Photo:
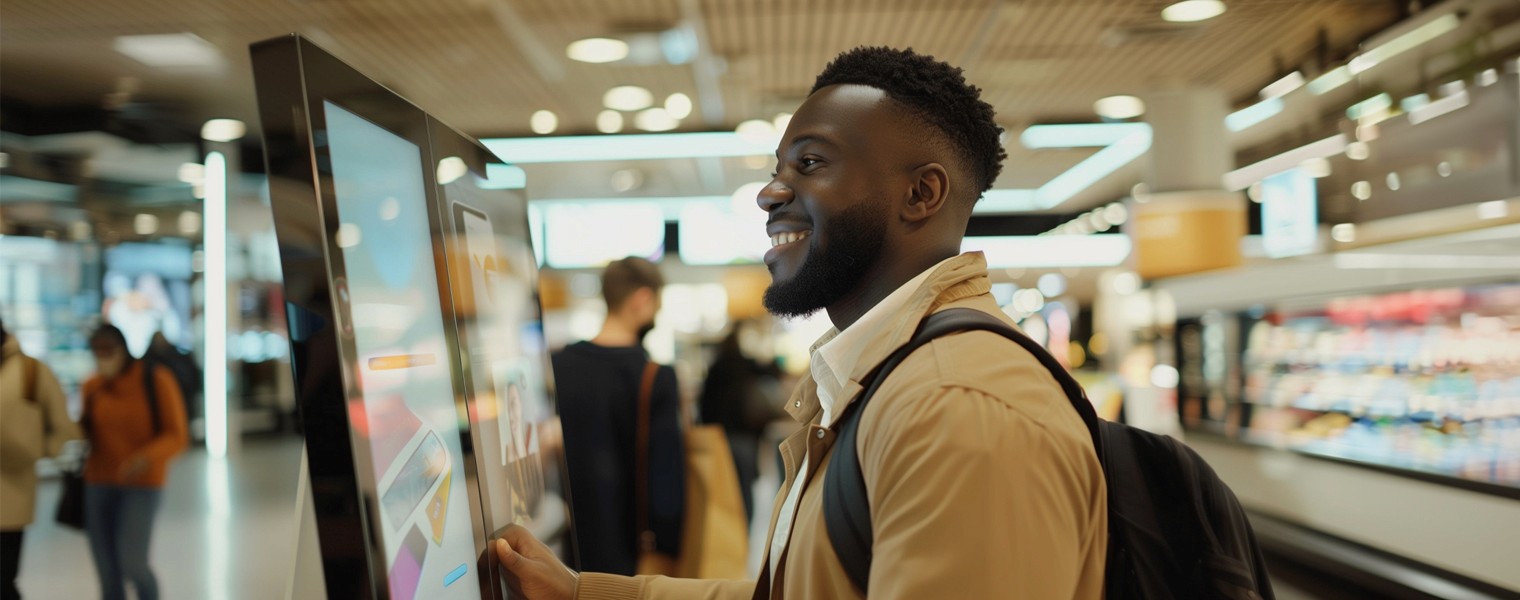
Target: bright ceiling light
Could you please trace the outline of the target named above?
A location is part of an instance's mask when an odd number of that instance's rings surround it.
[[[1389,189],[1393,191],[1397,191],[1401,189],[1401,178],[1397,172],[1391,172],[1386,176],[1385,181]]]
[[[792,113],[783,112],[777,115],[772,122],[777,132],[782,134],[787,129],[793,116]]]
[[[651,132],[663,132],[675,129],[680,126],[680,120],[674,117],[664,108],[655,107],[641,111],[634,117],[634,124],[639,129]]]
[[[1387,42],[1364,52],[1350,61],[1347,66],[1352,74],[1359,74],[1396,55],[1419,46],[1455,29],[1460,25],[1460,19],[1455,13],[1448,13]]]
[[[530,119],[530,127],[533,132],[540,135],[545,135],[553,133],[558,128],[558,117],[554,112],[547,110],[540,110],[533,113]]]
[[[1103,209],[1103,218],[1111,225],[1116,226],[1121,225],[1127,221],[1129,215],[1128,210],[1124,204],[1119,202],[1113,202]]]
[[[1393,105],[1393,98],[1388,93],[1380,93],[1348,107],[1346,111],[1347,117],[1354,121],[1366,119],[1375,121],[1386,115]]]
[[[1508,215],[1508,203],[1503,200],[1496,200],[1482,203],[1478,205],[1478,210],[1479,218],[1484,220],[1504,218]]]
[[[1331,229],[1331,236],[1333,240],[1342,243],[1349,243],[1355,241],[1356,237],[1356,229],[1355,224],[1345,223],[1334,225]]]
[[[178,170],[178,178],[180,182],[195,184],[203,182],[205,178],[205,168],[203,164],[197,163],[182,163]]]
[[[145,213],[138,213],[134,219],[134,231],[139,235],[151,235],[157,232],[159,225],[159,220],[157,216]]]
[[[1269,84],[1262,89],[1260,93],[1261,99],[1266,100],[1282,97],[1304,85],[1306,81],[1302,72],[1296,70]]]
[[[566,54],[569,58],[582,62],[593,63],[606,63],[622,60],[629,55],[629,45],[622,40],[607,38],[587,38],[572,43],[567,47]]]
[[[182,211],[178,218],[178,226],[181,233],[186,234],[194,234],[200,232],[202,225],[202,217],[200,213],[195,211]]]
[[[116,51],[150,67],[161,68],[212,68],[222,66],[223,61],[216,48],[205,40],[191,33],[178,33],[174,34],[161,34],[125,36],[115,38],[113,46]]]
[[[1357,141],[1346,144],[1345,153],[1349,159],[1358,161],[1365,160],[1370,157],[1370,146],[1367,142]]]
[[[1086,124],[1064,124],[1034,125],[1027,128],[1020,134],[1020,142],[1028,149],[1095,147],[1110,146],[1135,134],[1150,131],[1150,126],[1145,123],[1088,123]]]
[[[1328,177],[1332,171],[1331,166],[1327,158],[1321,157],[1306,159],[1298,166],[1309,176],[1315,178],[1321,178]]]
[[[769,121],[758,119],[743,121],[737,126],[735,132],[743,139],[750,142],[759,143],[774,139],[777,132],[773,123]]]
[[[1233,132],[1243,131],[1263,122],[1284,111],[1284,101],[1279,98],[1271,98],[1227,115],[1225,122],[1228,129]]]
[[[756,211],[759,194],[765,189],[768,183],[764,182],[751,182],[740,186],[730,197],[730,210],[736,214],[746,214]]]
[[[693,103],[690,97],[682,93],[675,93],[666,98],[664,105],[665,110],[675,119],[685,119],[691,115],[693,108]]]
[[[211,119],[204,124],[200,134],[203,139],[214,142],[231,142],[242,138],[246,132],[246,126],[244,122],[234,119]]]
[[[1145,110],[1144,102],[1135,96],[1125,95],[1118,95],[1103,98],[1094,103],[1094,109],[1097,114],[1105,118],[1119,120],[1134,118],[1143,114]]]
[[[1470,102],[1468,91],[1460,90],[1451,95],[1429,103],[1409,111],[1408,118],[1411,124],[1417,125],[1467,106]]]
[[[1362,201],[1368,200],[1371,196],[1372,192],[1372,186],[1370,182],[1366,181],[1356,181],[1351,187],[1351,193],[1357,200]]]
[[[622,130],[624,123],[623,115],[615,110],[604,110],[599,113],[596,122],[596,127],[601,133],[608,134],[618,133]]]
[[[468,166],[461,157],[451,156],[440,160],[436,168],[436,177],[439,185],[448,185],[461,178],[469,172]]]
[[[1040,276],[1037,283],[1037,288],[1045,297],[1058,297],[1065,293],[1067,289],[1067,281],[1065,277],[1058,273],[1047,273]]]
[[[1226,5],[1220,0],[1184,0],[1165,7],[1162,11],[1162,18],[1167,21],[1181,23],[1203,21],[1217,16],[1226,12]]]
[[[1307,87],[1310,92],[1315,95],[1322,95],[1351,81],[1354,76],[1346,66],[1342,66],[1331,70],[1321,75],[1308,83]]]
[[[637,111],[653,106],[653,96],[649,90],[638,86],[626,85],[612,88],[605,93],[603,103],[606,108],[621,111]]]
[[[1023,268],[1110,267],[1121,265],[1133,249],[1130,237],[1122,235],[1070,236],[969,236],[963,239],[962,251],[982,251],[985,255],[991,269]]]

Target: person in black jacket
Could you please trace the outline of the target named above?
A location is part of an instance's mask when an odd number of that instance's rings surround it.
[[[779,388],[779,373],[774,363],[763,365],[744,354],[740,341],[742,331],[748,324],[739,322],[719,345],[700,396],[701,417],[704,423],[722,425],[735,463],[748,522],[754,518],[752,487],[758,477],[758,466],[760,438],[770,420],[779,412],[775,393]]]
[[[678,388],[675,371],[666,365],[657,368],[650,398],[647,486],[636,481],[638,408],[640,389],[650,358],[641,345],[658,312],[663,279],[657,267],[647,260],[632,257],[609,263],[602,276],[602,293],[609,312],[598,337],[571,345],[552,356],[558,406],[562,426],[580,568],[584,570],[634,575],[642,547],[673,557],[678,556],[684,507],[685,477]],[[641,528],[635,495],[640,486],[646,490],[648,541]]]

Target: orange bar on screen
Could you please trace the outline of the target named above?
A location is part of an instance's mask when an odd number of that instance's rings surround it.
[[[396,355],[376,357],[368,360],[368,367],[373,370],[392,370],[434,365],[436,361],[436,356],[432,354],[415,354],[411,355]]]

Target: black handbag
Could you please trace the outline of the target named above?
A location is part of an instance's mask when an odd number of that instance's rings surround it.
[[[81,465],[75,465],[61,471],[62,490],[55,515],[56,522],[64,526],[81,531],[85,529],[85,517],[84,502],[85,486]]]

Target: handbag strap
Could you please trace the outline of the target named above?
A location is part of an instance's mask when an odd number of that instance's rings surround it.
[[[654,532],[649,528],[648,469],[652,393],[659,365],[652,360],[645,364],[639,390],[636,427],[636,472],[635,489],[636,523],[641,551],[653,550],[655,543]]]

